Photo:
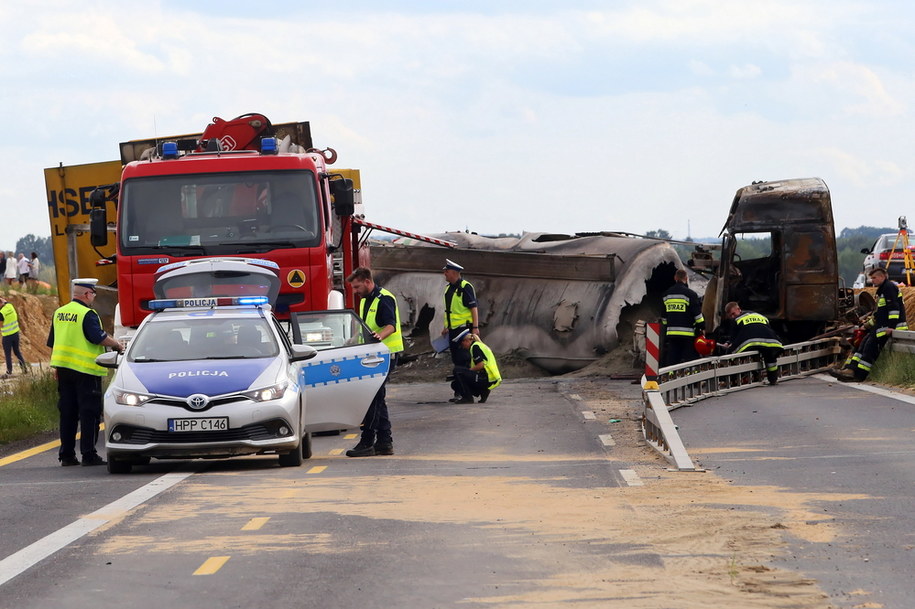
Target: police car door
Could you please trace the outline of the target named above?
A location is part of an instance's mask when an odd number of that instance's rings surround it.
[[[344,309],[312,312],[292,313],[290,318],[293,343],[310,345],[319,352],[314,358],[297,363],[299,383],[305,394],[305,426],[311,432],[345,429],[359,426],[370,404],[386,377],[390,368],[391,354],[387,347],[373,338],[371,332],[353,311]]]

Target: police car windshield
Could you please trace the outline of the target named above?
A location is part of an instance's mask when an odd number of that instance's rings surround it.
[[[214,359],[238,359],[276,357],[279,352],[279,346],[266,320],[257,316],[247,319],[207,317],[185,317],[178,319],[154,321],[145,325],[131,343],[128,360],[134,362],[154,362]]]

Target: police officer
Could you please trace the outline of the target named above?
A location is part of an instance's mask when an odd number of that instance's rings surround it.
[[[865,381],[893,330],[908,330],[903,297],[897,285],[887,277],[886,269],[877,267],[868,273],[873,285],[877,287],[876,293],[877,307],[874,313],[863,326],[869,330],[855,352],[844,365],[850,372],[829,370],[832,375],[844,381],[850,380]]]
[[[374,337],[384,343],[391,352],[391,362],[388,376],[396,365],[397,354],[404,350],[399,313],[394,295],[374,282],[371,270],[365,267],[358,267],[346,279],[352,286],[355,294],[361,298],[359,309],[360,316],[373,333]],[[385,399],[387,377],[385,379],[367,410],[362,423],[362,435],[358,444],[346,452],[347,457],[360,457],[394,454],[390,420]]]
[[[9,301],[0,296],[0,323],[2,323],[2,343],[6,364],[6,376],[10,376],[13,370],[12,359],[14,353],[18,360],[23,373],[29,372],[29,368],[23,357],[20,348],[20,331],[17,312],[13,305]]]
[[[470,367],[470,353],[453,340],[466,329],[470,330],[472,334],[479,336],[479,326],[478,305],[473,285],[462,278],[461,274],[464,268],[460,265],[446,258],[443,272],[446,282],[444,293],[444,328],[441,335],[448,335],[452,361],[454,365],[466,368]]]
[[[674,275],[675,282],[663,295],[664,311],[661,318],[665,339],[665,347],[663,356],[664,366],[671,366],[697,359],[699,356],[694,346],[695,337],[703,333],[704,320],[698,295],[688,287],[688,275],[684,269],[677,269]]]
[[[776,385],[778,381],[778,370],[777,359],[783,350],[783,346],[775,332],[770,326],[767,318],[760,314],[749,311],[743,311],[737,302],[730,302],[725,305],[725,315],[733,324],[729,341],[723,345],[731,353],[740,353],[748,351],[758,351],[765,364],[767,378],[770,385]]]
[[[102,410],[101,378],[107,374],[107,370],[95,363],[95,358],[110,347],[119,352],[123,351],[125,345],[111,337],[103,330],[99,314],[90,306],[95,301],[97,278],[72,280],[72,301],[56,310],[53,316],[51,329],[47,343],[52,349],[50,365],[55,369],[58,383],[60,422],[60,439],[59,460],[63,466],[71,466],[80,464],[75,455],[77,426],[81,429],[80,448],[83,466],[102,465],[106,463],[96,452],[95,444],[97,439]]]
[[[454,340],[464,350],[468,352],[472,364],[469,368],[455,367],[452,388],[460,397],[451,398],[450,402],[462,404],[474,402],[474,396],[480,396],[480,403],[485,403],[491,391],[497,387],[502,380],[495,357],[490,348],[468,329],[464,329]]]

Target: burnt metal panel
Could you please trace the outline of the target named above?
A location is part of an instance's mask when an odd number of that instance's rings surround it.
[[[474,250],[461,250],[449,252],[437,248],[421,247],[372,247],[372,268],[379,273],[406,272],[433,272],[440,271],[446,256],[458,257],[468,276],[508,277],[530,279],[555,279],[612,283],[616,277],[613,254],[594,256],[557,255],[521,252]]]

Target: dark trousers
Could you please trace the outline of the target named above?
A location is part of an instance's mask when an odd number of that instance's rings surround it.
[[[452,389],[464,399],[471,399],[475,396],[481,396],[483,391],[488,388],[489,383],[488,376],[485,370],[477,371],[473,371],[467,368],[455,367],[453,372],[454,378],[451,384]]]
[[[387,375],[371,403],[362,421],[362,432],[359,444],[369,446],[376,444],[392,444],[391,424],[386,403],[386,384],[396,365],[397,354],[391,354],[391,365]]]
[[[872,329],[866,334],[858,348],[851,359],[847,367],[851,368],[856,380],[861,381],[865,380],[871,371],[872,367],[877,360],[879,355],[889,338],[888,333],[878,338],[876,329]]]
[[[770,384],[775,384],[779,377],[777,362],[777,358],[781,355],[783,349],[779,347],[757,347],[756,349],[760,354],[765,366],[767,378]]]
[[[453,339],[466,329],[470,329],[473,324],[469,323],[466,324],[449,330],[448,332],[450,353],[453,365],[456,367],[470,368],[470,359],[471,361],[469,350],[463,349],[459,343],[455,343]]]
[[[687,336],[674,336],[666,336],[664,347],[664,351],[662,354],[662,367],[675,365],[688,362],[700,358],[694,347],[695,338]]]
[[[11,356],[14,352],[24,370],[26,366],[26,363],[22,355],[20,348],[20,332],[15,333],[1,338],[6,362],[6,373],[12,373],[13,368]]]
[[[75,458],[77,426],[81,430],[80,451],[84,458],[96,453],[95,445],[97,440],[102,412],[101,377],[59,367],[57,371],[59,399],[58,408],[60,415],[60,441],[59,458]]]

